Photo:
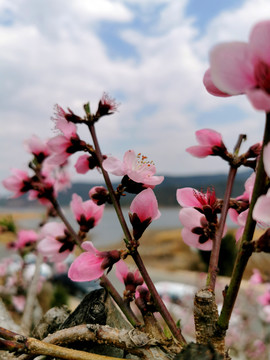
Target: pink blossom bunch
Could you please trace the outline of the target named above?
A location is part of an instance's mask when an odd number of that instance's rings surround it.
[[[110,251],[98,251],[90,241],[86,241],[82,244],[82,248],[86,251],[76,258],[69,268],[68,275],[71,280],[80,282],[83,281],[90,281],[98,279],[102,276],[107,268],[110,269],[113,265],[115,263],[120,260],[120,251],[116,250]]]
[[[77,221],[80,226],[80,230],[87,233],[89,230],[98,225],[102,217],[104,209],[104,205],[102,205],[98,206],[94,201],[90,200],[85,201],[83,202],[81,197],[77,194],[73,194],[72,196],[72,200],[70,205],[73,213]]]
[[[251,32],[247,43],[238,41],[219,44],[214,47],[210,54],[210,70],[207,71],[204,78],[204,84],[209,92],[216,96],[230,96],[242,94],[246,94],[248,98],[254,107],[259,110],[270,111],[270,62],[269,58],[270,46],[270,20],[258,22],[253,28]]]

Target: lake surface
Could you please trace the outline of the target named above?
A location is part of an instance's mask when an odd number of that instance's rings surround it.
[[[106,206],[104,212],[103,217],[98,226],[92,229],[89,233],[93,242],[102,246],[118,242],[123,239],[123,233],[116,214],[112,207]],[[161,214],[160,218],[152,222],[152,224],[148,227],[151,229],[165,229],[180,228],[181,226],[178,215],[180,208],[174,207],[161,207],[160,210]],[[10,209],[4,208],[0,208],[0,213],[10,214],[15,213],[23,213],[27,212],[36,214],[40,214],[40,216],[32,219],[23,219],[19,221],[15,221],[19,228],[30,229],[37,229],[42,216],[44,212],[42,208],[29,208],[25,209],[19,208]],[[69,208],[63,208],[64,212],[66,216],[75,229],[79,228]],[[128,208],[124,208],[123,210],[128,226],[130,225],[128,214]]]

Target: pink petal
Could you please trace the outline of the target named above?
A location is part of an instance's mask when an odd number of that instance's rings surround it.
[[[270,56],[269,58],[270,50],[270,20],[265,20],[267,21],[262,21],[256,24],[253,28],[250,35],[249,42],[249,46],[254,56],[265,62],[266,64],[270,65]]]
[[[238,219],[238,224],[244,227],[246,223],[248,215],[249,209],[248,209],[244,211],[239,214]]]
[[[251,59],[251,54],[247,43],[241,42],[231,42],[217,45],[214,47],[210,54],[210,61],[211,75],[213,82],[217,88],[226,93],[233,95],[241,94],[247,91],[247,90],[257,85],[254,76],[254,68]]]
[[[115,157],[109,157],[103,161],[102,165],[103,167],[106,171],[118,176],[122,176],[125,175],[124,166],[123,167],[123,162],[118,159]]]
[[[235,239],[237,243],[242,236],[244,231],[244,227],[242,226],[238,228],[235,234]]]
[[[231,221],[238,225],[238,219],[239,213],[234,209],[230,208],[228,212],[228,213],[230,217]]]
[[[80,282],[85,281],[90,281],[95,280],[99,278],[103,275],[104,271],[104,270],[101,269],[101,262],[104,260],[97,257],[96,257],[91,254],[86,252],[87,253],[83,253],[77,257],[71,265],[68,272],[68,276],[71,280]]]
[[[64,224],[56,222],[49,222],[42,227],[40,233],[41,237],[49,235],[55,237],[62,236],[65,234],[65,230],[66,228]]]
[[[56,128],[60,130],[64,135],[67,138],[69,138],[73,136],[76,136],[77,128],[75,124],[71,122],[69,122],[64,118],[60,118],[56,119]]]
[[[265,171],[269,178],[270,176],[270,142],[264,147],[263,152],[263,159],[264,167]]]
[[[191,230],[196,227],[201,227],[201,219],[206,217],[194,208],[184,208],[180,210],[179,215],[180,222],[181,222],[183,226]]]
[[[37,248],[43,255],[50,256],[51,254],[58,253],[59,250],[62,244],[54,238],[50,237],[45,237],[44,239],[39,242]]]
[[[72,200],[70,204],[71,208],[72,211],[76,220],[79,220],[81,216],[84,212],[83,204],[82,199],[80,196],[75,193],[72,196]]]
[[[203,158],[208,156],[212,154],[213,153],[212,148],[211,146],[192,146],[188,148],[187,147],[186,152],[187,152],[191,154],[191,155],[199,158]]]
[[[262,223],[270,224],[270,194],[266,194],[268,195],[263,195],[258,198],[253,210],[253,219],[259,222],[264,222]]]
[[[70,155],[71,154],[69,154],[65,152],[60,152],[62,153],[57,153],[50,156],[46,159],[48,165],[50,166],[55,165],[55,166],[64,164]]]
[[[63,135],[59,135],[55,137],[54,137],[49,140],[48,141],[48,146],[50,150],[57,153],[58,152],[60,152],[65,151],[70,144],[70,140],[63,136]]]
[[[88,160],[89,156],[85,154],[85,155],[80,156],[77,160],[76,164],[74,165],[76,169],[77,173],[84,174],[89,171],[89,164]]]
[[[202,204],[198,200],[195,195],[195,192],[196,190],[192,188],[186,187],[187,188],[177,189],[176,197],[179,204],[183,207],[200,207],[201,209]]]
[[[184,227],[181,232],[182,237],[184,242],[189,246],[191,246],[200,249],[200,250],[209,251],[212,249],[213,242],[209,238],[209,240],[202,244],[199,243],[199,236],[193,233],[188,229]]]
[[[212,80],[211,75],[210,69],[208,69],[205,73],[203,79],[203,83],[206,88],[207,91],[212,95],[220,97],[225,97],[232,96],[219,90],[214,84]]]
[[[202,129],[195,132],[196,137],[200,145],[209,146],[220,146],[222,143],[222,135],[218,132],[214,130],[210,129]]]
[[[154,193],[152,189],[148,188],[149,189],[144,190],[137,195],[133,200],[130,206],[130,210],[132,214],[136,213],[142,222],[148,218],[152,218],[150,219],[155,220],[159,218],[161,214],[160,213],[158,209],[158,203]]]
[[[124,280],[123,280],[127,275],[129,271],[129,269],[126,263],[121,258],[115,265],[115,273],[120,282],[124,283]]]
[[[90,253],[92,253],[96,255],[101,254],[99,253],[101,252],[96,249],[91,241],[85,241],[81,246],[82,248]]]
[[[125,168],[126,169],[131,169],[136,167],[137,161],[137,156],[134,150],[129,150],[125,152],[124,156],[123,161]]]
[[[255,109],[265,111],[267,112],[270,111],[270,95],[265,92],[264,90],[256,88],[253,88],[246,91],[246,94],[248,98],[254,107]]]

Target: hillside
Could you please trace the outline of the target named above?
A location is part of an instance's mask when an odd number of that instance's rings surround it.
[[[209,186],[215,188],[218,197],[222,197],[224,193],[226,185],[227,177],[225,174],[219,174],[217,175],[208,175],[186,176],[165,176],[164,182],[155,188],[155,192],[160,206],[177,206],[176,195],[176,189],[184,187],[192,187],[201,190],[206,190]],[[71,188],[59,194],[59,202],[64,206],[69,204],[72,194],[76,193],[81,196],[84,200],[88,199],[88,193],[91,187],[101,184],[93,183],[74,182]],[[31,202],[27,200],[27,195],[16,199],[0,198],[0,206],[15,207],[32,207],[39,204],[32,201]],[[237,196],[243,193],[244,189],[244,183],[250,174],[250,170],[245,172],[242,172],[237,175],[233,189],[233,197]],[[123,205],[128,204],[133,196],[128,194],[122,201]],[[113,185],[117,187],[117,184]]]

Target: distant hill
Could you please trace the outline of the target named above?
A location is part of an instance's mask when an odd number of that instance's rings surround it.
[[[217,197],[222,197],[225,191],[227,175],[221,174],[216,175],[208,175],[186,176],[165,176],[164,182],[155,188],[155,192],[160,206],[177,206],[178,204],[176,200],[176,189],[184,187],[191,187],[196,189],[205,191],[209,186],[215,188]],[[74,182],[71,188],[59,194],[59,201],[62,206],[68,206],[73,193],[77,193],[79,195],[85,200],[89,198],[88,193],[91,187],[102,184],[92,183]],[[16,199],[0,198],[0,206],[15,207],[28,207],[39,206],[38,202],[28,201],[27,196],[23,196]],[[244,192],[244,183],[251,173],[251,171],[247,171],[238,173],[234,184],[232,196],[234,197],[240,195]],[[127,196],[122,198],[122,204],[127,206],[134,195],[127,194]],[[114,186],[119,185],[115,183]]]

